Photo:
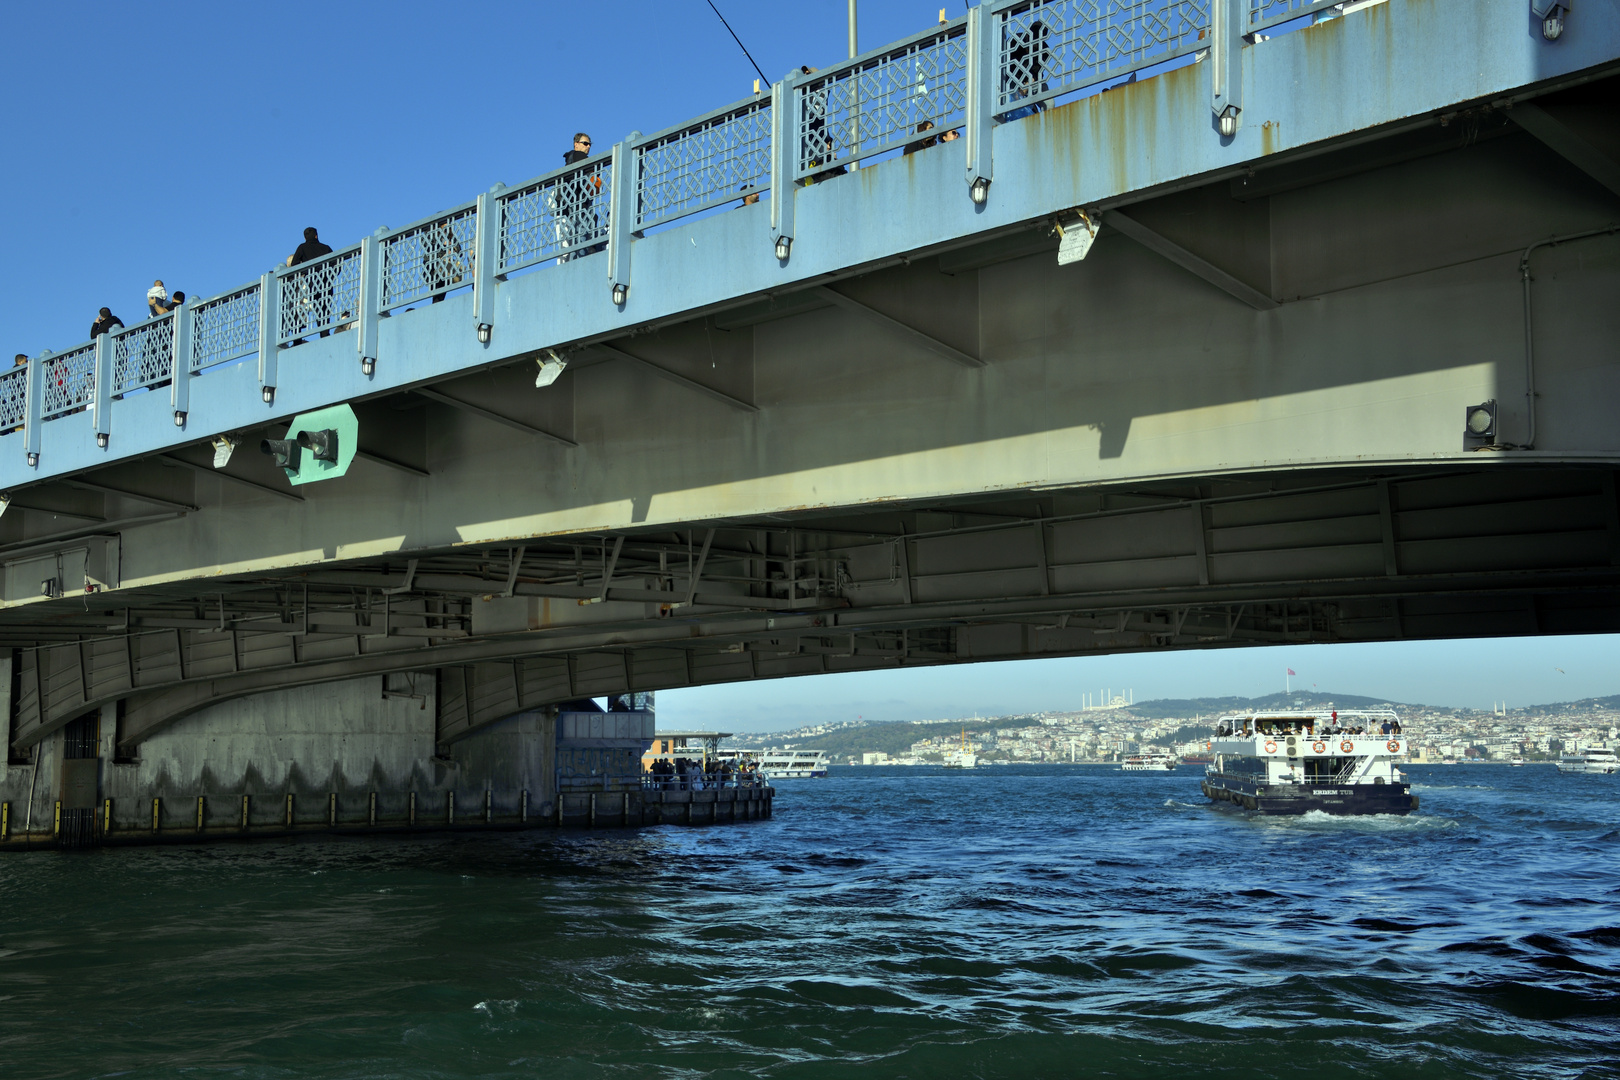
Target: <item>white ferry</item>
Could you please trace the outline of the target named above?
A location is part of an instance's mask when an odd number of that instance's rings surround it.
[[[1607,747],[1590,747],[1582,752],[1562,755],[1557,766],[1561,772],[1612,774],[1620,769],[1620,763],[1617,759],[1615,750]]]
[[[1121,766],[1122,771],[1156,771],[1167,772],[1174,771],[1178,763],[1174,757],[1168,754],[1158,753],[1147,753],[1127,756]]]
[[[1419,807],[1395,761],[1409,750],[1393,709],[1318,713],[1250,713],[1222,717],[1208,748],[1216,755],[1201,786],[1207,797],[1266,814],[1295,815],[1315,810],[1337,815],[1406,814]]]
[[[969,748],[963,728],[961,745],[959,749],[945,752],[943,756],[943,767],[948,768],[972,769],[977,767],[978,759],[975,750]]]
[[[797,778],[823,777],[827,775],[828,756],[825,752],[804,750],[745,751],[759,760],[759,766],[768,781]]]

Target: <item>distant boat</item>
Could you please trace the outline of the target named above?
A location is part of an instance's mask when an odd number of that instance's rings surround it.
[[[1157,753],[1129,755],[1121,765],[1122,771],[1162,771],[1167,772],[1176,770],[1177,760],[1169,754]]]
[[[964,726],[962,733],[962,743],[960,749],[945,752],[943,764],[945,768],[972,769],[977,767],[978,761],[976,753],[969,749],[966,742]]]
[[[1525,763],[1525,759],[1521,756],[1515,756],[1510,760],[1510,765],[1515,766],[1523,766]]]
[[[1557,767],[1561,772],[1611,774],[1620,769],[1620,765],[1614,749],[1605,747],[1590,747],[1582,752],[1562,755]]]

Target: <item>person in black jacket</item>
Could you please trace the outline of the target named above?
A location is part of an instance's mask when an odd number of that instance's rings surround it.
[[[310,327],[323,325],[328,321],[333,289],[314,286],[307,278],[297,282],[297,301],[302,309],[300,323]],[[316,227],[308,227],[304,229],[304,241],[288,259],[287,264],[290,268],[331,254],[333,249],[321,242]],[[321,330],[320,337],[327,337],[330,330]],[[291,344],[301,344],[301,339]]]
[[[90,334],[92,340],[104,333],[109,333],[115,328],[123,328],[124,325],[119,318],[111,313],[109,308],[103,307],[99,309],[98,317],[93,321]]]
[[[597,173],[582,171],[557,186],[557,216],[562,247],[568,249],[559,262],[605,250],[605,243],[591,244],[601,233],[600,219],[594,208],[594,201],[602,186],[601,176]],[[588,159],[593,142],[587,133],[581,132],[574,136],[573,147],[563,155],[565,165],[573,165]]]

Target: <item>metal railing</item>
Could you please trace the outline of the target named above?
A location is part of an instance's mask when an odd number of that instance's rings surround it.
[[[721,109],[676,128],[636,141],[636,229],[641,230],[767,191],[770,186],[772,107],[768,95]]]
[[[430,296],[441,297],[449,291],[472,284],[476,257],[476,204],[470,204],[428,221],[385,236],[380,242],[382,254],[380,311],[388,311]]]
[[[16,366],[0,374],[0,435],[21,428],[26,416],[27,400],[27,367]]]
[[[493,316],[492,284],[503,276],[553,260],[564,262],[619,245],[610,269],[616,304],[627,294],[630,239],[646,229],[770,193],[778,256],[790,249],[793,200],[771,187],[806,181],[875,155],[937,146],[945,134],[964,127],[985,145],[994,123],[1016,120],[1035,106],[1212,47],[1214,13],[1229,9],[1245,35],[1343,5],[1341,0],[989,0],[971,13],[816,73],[791,77],[765,92],[650,136],[633,135],[614,150],[470,202],[295,267],[279,267],[263,279],[112,334],[106,399],[173,380],[177,357],[185,377],[258,353],[266,400],[273,398],[276,350],[358,326],[363,371],[376,359],[376,319],[409,305],[473,285],[483,342]],[[101,446],[111,430],[96,393],[97,342],[30,360],[38,371],[0,374],[0,433],[55,419],[95,404]],[[24,440],[31,464],[37,463],[38,429]],[[176,385],[175,418],[184,423],[184,386]],[[971,169],[977,153],[988,169],[989,155],[968,139]],[[613,199],[615,181],[630,185]]]
[[[343,327],[357,319],[360,311],[361,247],[356,245],[294,267],[276,277],[279,302],[278,344],[285,347],[298,343],[310,335]]]
[[[255,284],[205,300],[193,307],[182,309],[192,320],[189,371],[196,372],[211,366],[254,354],[258,351],[261,301],[259,284]]]
[[[796,178],[802,178],[907,145],[921,145],[964,123],[967,101],[967,70],[966,17],[962,17],[899,42],[878,54],[857,58],[816,73],[795,86]]]
[[[175,314],[167,314],[135,325],[112,334],[111,341],[114,348],[112,394],[123,394],[135,389],[153,386],[171,379],[173,372]]]
[[[1149,66],[1166,62],[1208,46],[1211,0],[1032,0],[998,10],[994,30],[1000,53],[1000,75],[995,111],[1001,115]]]
[[[82,409],[91,403],[95,390],[96,343],[92,342],[60,354],[50,356],[43,361],[41,393],[41,420],[50,420]]]
[[[606,241],[613,174],[611,157],[603,156],[565,168],[500,195],[498,272],[505,274],[555,258],[566,259],[592,253]]]
[[[1247,7],[1247,16],[1245,20],[1245,33],[1251,33],[1263,30],[1298,17],[1324,9],[1342,7],[1345,0],[1243,0]]]

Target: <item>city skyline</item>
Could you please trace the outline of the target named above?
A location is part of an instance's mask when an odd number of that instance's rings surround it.
[[[950,719],[1079,709],[1084,694],[1133,691],[1137,703],[1160,698],[1259,697],[1285,690],[1287,668],[1296,670],[1292,690],[1359,695],[1408,704],[1485,709],[1504,701],[1512,708],[1620,694],[1620,636],[1579,636],[1258,647],[1129,654],[818,675],[790,679],[668,690],[658,694],[658,723],[663,729],[712,728],[742,732],[775,732],[817,722]]]

